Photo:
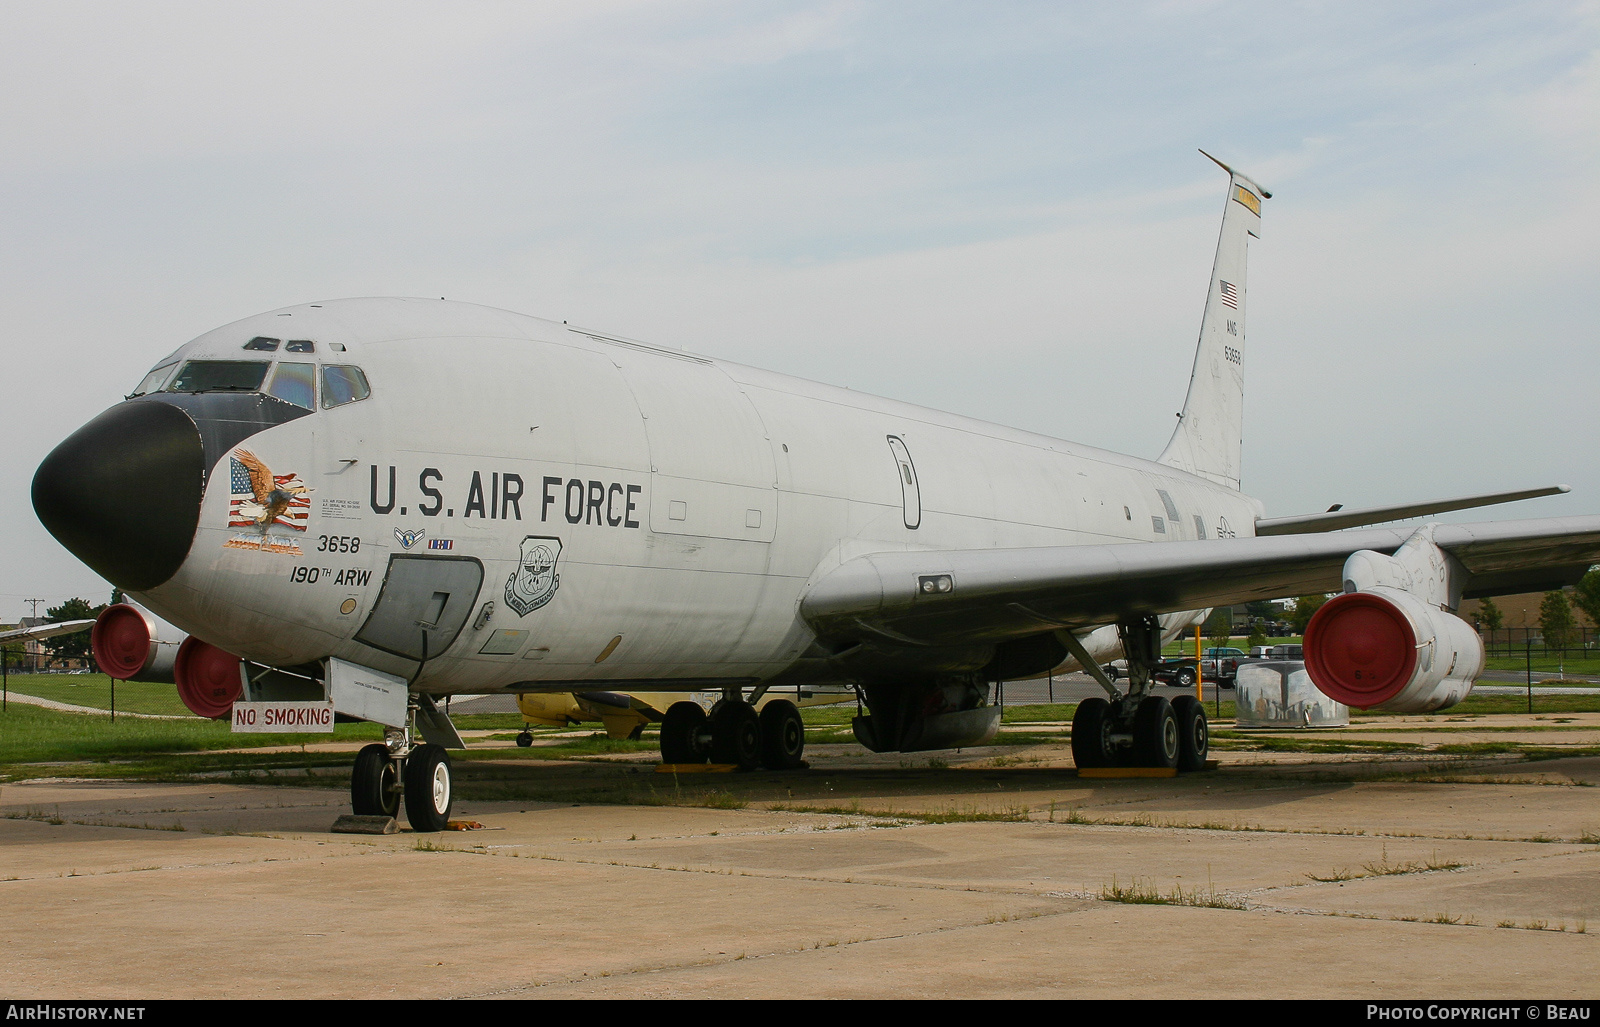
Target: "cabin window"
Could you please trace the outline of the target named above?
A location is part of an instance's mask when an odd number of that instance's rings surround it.
[[[1207,536],[1205,526],[1201,515],[1194,515],[1194,521],[1197,539],[1205,539]]]
[[[1158,515],[1152,515],[1152,526],[1155,533],[1166,534],[1166,524],[1162,517]]]
[[[371,392],[368,382],[360,368],[348,365],[325,365],[323,369],[323,407],[330,408],[366,399],[370,396]]]
[[[164,390],[171,393],[258,392],[271,365],[269,361],[194,360],[186,362]]]
[[[132,398],[152,392],[159,391],[163,383],[178,364],[174,361],[154,369],[147,374],[136,388],[127,398]]]
[[[315,409],[315,391],[316,365],[311,363],[283,362],[278,365],[267,394],[284,401],[308,409]]]
[[[1174,521],[1179,520],[1179,514],[1175,505],[1168,492],[1164,490],[1157,490],[1160,498],[1163,504],[1168,518]]]
[[[244,344],[243,349],[253,351],[276,352],[280,344],[280,340],[266,337],[255,337]]]
[[[311,353],[315,352],[315,343],[310,340],[292,340],[287,343],[285,348],[287,352],[294,353]]]

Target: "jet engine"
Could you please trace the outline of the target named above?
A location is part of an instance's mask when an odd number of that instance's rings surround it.
[[[91,630],[91,645],[94,656],[101,670],[115,679],[148,682],[174,682],[174,664],[179,647],[188,638],[187,634],[156,618],[147,611],[126,602],[107,607],[101,612]]]
[[[190,711],[201,717],[219,719],[230,716],[233,703],[243,695],[243,662],[239,657],[190,635],[179,648],[174,664],[174,674],[180,699]]]
[[[1449,707],[1464,699],[1484,667],[1485,655],[1479,636],[1471,626],[1448,611],[1458,605],[1465,572],[1455,560],[1432,543],[1431,526],[1424,526],[1391,557],[1367,550],[1352,554],[1344,568],[1345,593],[1328,601],[1311,618],[1304,635],[1306,669],[1317,688],[1332,699],[1358,709],[1378,708],[1398,712],[1425,712]]]
[[[241,659],[185,633],[135,605],[123,603],[110,606],[100,614],[91,630],[91,647],[100,669],[117,680],[176,683],[179,696],[191,713],[213,720],[229,716],[232,705],[242,694]]]

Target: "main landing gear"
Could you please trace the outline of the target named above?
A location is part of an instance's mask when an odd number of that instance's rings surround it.
[[[719,763],[735,765],[742,769],[793,769],[803,765],[804,725],[795,704],[778,698],[769,702],[758,712],[752,703],[735,694],[716,702],[709,714],[695,701],[679,701],[668,708],[661,725],[661,751],[663,764]]]
[[[1181,695],[1172,700],[1150,693],[1154,681],[1152,669],[1160,660],[1160,629],[1155,617],[1147,617],[1135,622],[1119,625],[1129,670],[1130,692],[1123,696],[1092,660],[1083,659],[1085,669],[1098,679],[1110,698],[1091,697],[1082,701],[1075,712],[1071,736],[1074,761],[1079,768],[1116,767],[1175,768],[1182,771],[1204,770],[1209,752],[1209,731],[1203,706],[1194,695]]]
[[[405,729],[386,728],[386,742],[368,745],[359,752],[352,772],[351,793],[353,812],[358,815],[396,816],[403,800],[407,818],[415,832],[436,832],[446,829],[453,804],[451,762],[443,746],[431,743],[412,745],[412,729],[409,724]]]

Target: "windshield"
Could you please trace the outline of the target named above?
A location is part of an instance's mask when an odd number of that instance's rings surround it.
[[[269,395],[307,409],[315,409],[315,365],[311,363],[285,362],[278,364],[270,386],[266,391]]]
[[[358,367],[347,365],[328,365],[323,368],[323,405],[330,408],[365,399],[370,395],[370,388],[363,373]]]
[[[189,360],[166,387],[166,392],[191,393],[226,391],[258,392],[271,362],[266,361],[241,361]]]
[[[147,374],[136,388],[127,398],[132,398],[159,390],[163,382],[176,366],[176,361],[156,368]]]

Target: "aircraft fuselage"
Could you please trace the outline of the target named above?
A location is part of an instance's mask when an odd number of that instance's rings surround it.
[[[1259,506],[1239,492],[1166,466],[835,387],[583,332],[544,320],[440,300],[353,300],[287,308],[217,328],[163,361],[264,359],[360,367],[371,387],[370,398],[301,414],[243,438],[209,468],[192,546],[171,579],[135,595],[153,610],[214,645],[259,663],[286,666],[333,656],[410,678],[425,663],[415,687],[442,693],[627,681],[760,683],[792,671],[816,640],[796,611],[808,581],[857,555],[885,550],[1007,548],[1250,535]],[[241,348],[258,336],[312,341],[314,353],[258,353]],[[279,487],[266,503],[248,485],[250,458],[270,472]],[[380,602],[387,578],[411,598]],[[130,404],[165,401],[154,392]]]

